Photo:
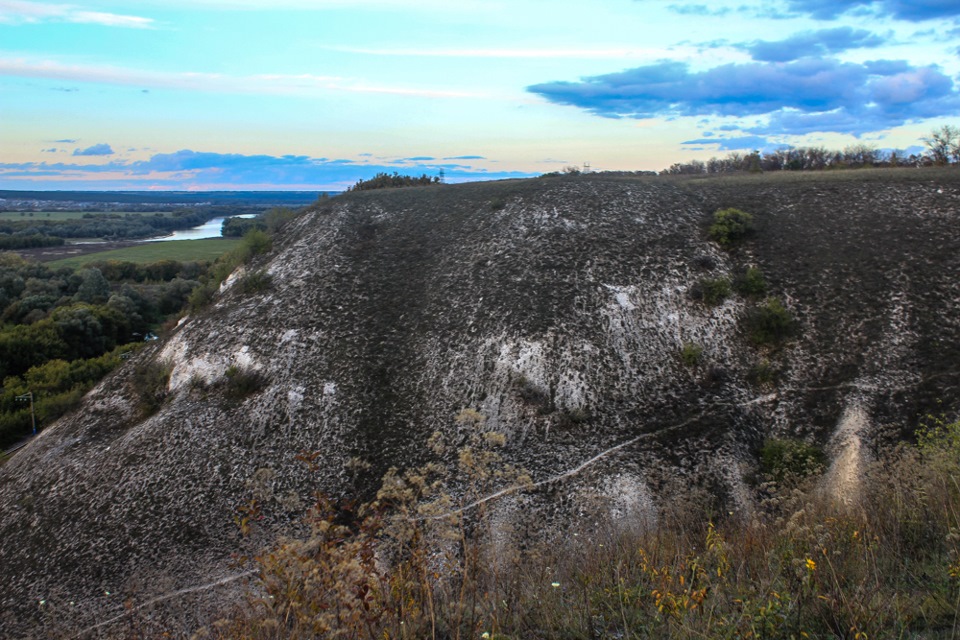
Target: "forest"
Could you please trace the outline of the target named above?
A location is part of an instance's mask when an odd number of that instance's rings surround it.
[[[75,406],[86,391],[122,361],[123,354],[134,349],[170,315],[178,313],[209,270],[209,263],[165,261],[148,265],[113,262],[78,269],[58,268],[27,261],[12,253],[1,253],[0,258],[0,376],[4,383],[0,396],[0,447],[7,447],[26,436],[32,428],[29,404],[17,398],[32,392],[37,425],[41,428]]]

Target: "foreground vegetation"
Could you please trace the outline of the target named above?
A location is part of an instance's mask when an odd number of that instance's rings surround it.
[[[850,638],[955,637],[960,619],[960,422],[930,421],[916,443],[885,450],[880,460],[865,467],[856,493],[837,497],[823,482],[823,454],[814,447],[791,441],[768,441],[755,487],[761,507],[751,515],[714,511],[716,503],[688,488],[685,499],[666,503],[657,516],[612,526],[602,526],[604,507],[561,525],[551,537],[528,533],[542,530],[540,522],[523,522],[522,489],[508,494],[516,517],[510,526],[494,509],[495,501],[475,503],[503,486],[530,485],[523,473],[503,465],[496,451],[503,438],[483,430],[480,414],[465,411],[458,420],[475,430],[453,473],[437,462],[412,472],[389,471],[376,501],[358,509],[320,498],[308,516],[309,536],[281,541],[254,558],[257,574],[250,599],[225,618],[196,634],[197,638],[694,638]],[[262,495],[255,487],[253,499],[238,512],[237,523],[247,535],[262,516]]]

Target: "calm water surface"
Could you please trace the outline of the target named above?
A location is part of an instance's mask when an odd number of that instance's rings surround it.
[[[202,225],[189,229],[173,231],[171,235],[147,239],[144,241],[155,242],[179,240],[193,240],[222,237],[222,225],[225,219],[224,217],[219,217],[210,220]],[[242,215],[228,217],[251,218],[256,217],[256,214],[246,214]]]

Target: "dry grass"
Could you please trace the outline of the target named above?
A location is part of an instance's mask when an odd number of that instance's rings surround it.
[[[694,497],[663,509],[656,529],[568,531],[547,540],[502,535],[490,512],[456,510],[504,483],[523,481],[519,470],[501,468],[497,434],[485,433],[479,416],[467,411],[458,419],[473,430],[455,471],[434,464],[407,473],[391,470],[375,503],[353,510],[320,498],[309,516],[311,534],[303,539],[281,541],[255,559],[259,573],[256,594],[243,607],[196,634],[197,638],[687,638],[915,638],[953,637],[957,634],[960,586],[960,422],[932,421],[916,446],[899,446],[866,472],[865,490],[855,503],[837,503],[821,487],[816,476],[760,485],[761,508],[751,520],[706,521]],[[457,481],[459,501],[450,493]]]

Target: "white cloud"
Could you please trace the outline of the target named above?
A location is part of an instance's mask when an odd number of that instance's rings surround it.
[[[96,24],[104,26],[132,28],[150,28],[154,26],[154,20],[147,18],[94,11],[81,10],[73,5],[35,2],[27,0],[0,0],[0,24],[21,24],[45,22],[65,22],[87,24]]]
[[[0,75],[34,78],[41,78],[138,87],[162,88],[202,92],[283,95],[306,95],[334,92],[365,93],[440,98],[477,98],[482,96],[476,93],[440,89],[368,84],[360,80],[309,74],[265,74],[242,76],[196,72],[162,72],[103,65],[69,64],[53,60],[33,60],[25,58],[5,57],[0,54]]]
[[[498,0],[458,0],[454,3],[447,0],[422,0],[412,3],[408,0],[141,0],[141,4],[194,9],[233,10],[261,10],[274,11],[278,10],[323,11],[333,9],[369,9],[392,10],[407,12],[419,11],[424,12],[464,13],[468,12],[505,10],[506,6]]]
[[[567,58],[580,59],[648,59],[653,60],[666,57],[696,57],[702,55],[698,48],[692,47],[652,48],[626,47],[597,49],[521,48],[428,49],[408,48],[388,49],[327,46],[322,48],[326,50],[367,55],[387,56],[436,57],[553,59]]]

